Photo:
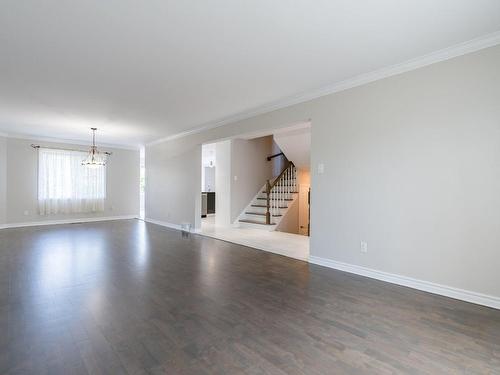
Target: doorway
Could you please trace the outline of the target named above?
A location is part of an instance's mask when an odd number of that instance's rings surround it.
[[[202,226],[203,223],[215,221],[216,207],[216,143],[206,144],[202,145],[201,176],[201,212]]]
[[[310,173],[310,122],[279,129],[250,134],[244,134],[210,144],[202,145],[202,213],[200,234],[260,249],[307,261],[309,254],[310,213],[309,203],[311,182]],[[209,209],[207,181],[211,181],[211,172],[206,167],[213,167],[215,200],[215,211],[212,215]],[[272,216],[268,223],[266,216],[269,211]],[[265,189],[269,185],[270,193]]]

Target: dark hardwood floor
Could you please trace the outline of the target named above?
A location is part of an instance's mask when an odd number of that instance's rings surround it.
[[[500,374],[500,311],[425,293],[313,265],[307,263],[198,235],[182,236],[180,232],[134,220],[71,225],[0,230],[0,374],[7,374],[164,374],[450,374]]]

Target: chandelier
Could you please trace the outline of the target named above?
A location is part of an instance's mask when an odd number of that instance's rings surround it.
[[[98,151],[95,141],[95,133],[97,129],[98,128],[91,128],[92,132],[92,145],[89,150],[87,157],[82,161],[82,165],[84,166],[91,167],[96,167],[105,166],[106,164],[106,157],[107,153],[103,153]]]

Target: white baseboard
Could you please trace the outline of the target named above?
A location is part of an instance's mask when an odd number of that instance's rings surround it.
[[[500,297],[492,296],[470,291],[430,282],[399,275],[376,270],[356,265],[340,262],[325,258],[310,256],[309,261],[310,263],[327,267],[367,277],[387,282],[404,286],[431,293],[490,307],[500,310]]]
[[[54,220],[36,221],[20,223],[14,223],[0,224],[0,229],[17,228],[21,227],[42,226],[50,225],[67,224],[94,222],[104,221],[117,220],[136,219],[138,215],[124,215],[120,216],[100,217],[77,218]]]
[[[178,230],[182,230],[182,226],[181,225],[167,222],[153,219],[149,218],[144,218],[144,221],[150,223],[166,227],[172,229]],[[192,227],[190,231],[192,233],[201,233],[201,229],[196,229]]]
[[[172,229],[181,230],[181,226],[180,225],[158,220],[148,218],[144,218],[144,221],[150,223],[162,226],[167,227]]]

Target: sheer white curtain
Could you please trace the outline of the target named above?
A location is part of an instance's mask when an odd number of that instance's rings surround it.
[[[38,178],[38,195],[39,211],[41,215],[64,213],[99,212],[104,210],[104,203],[106,196],[106,166],[92,168],[80,165],[87,155],[85,152],[54,149],[40,148],[39,153]]]

